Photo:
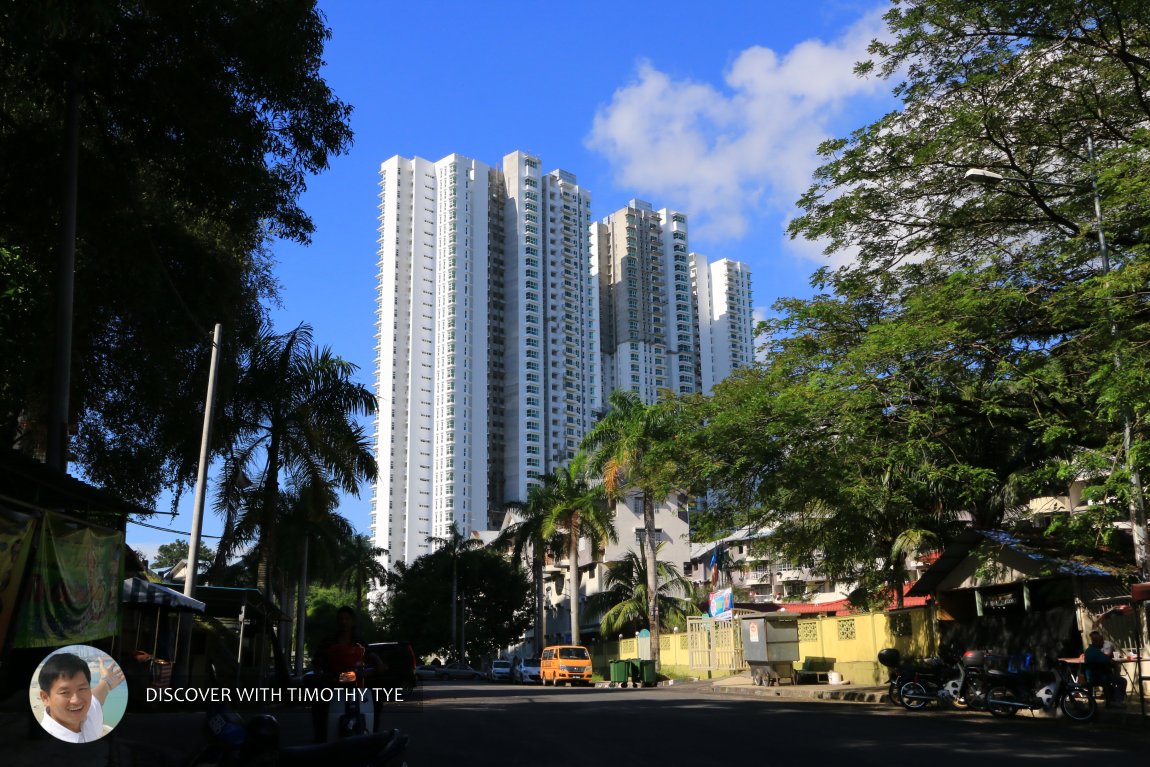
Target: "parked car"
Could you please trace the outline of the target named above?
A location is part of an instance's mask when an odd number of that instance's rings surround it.
[[[505,682],[510,681],[511,673],[511,662],[507,660],[502,660],[498,659],[492,661],[487,672],[487,677],[489,681],[501,681]]]
[[[473,680],[484,678],[484,673],[471,667],[467,663],[457,661],[443,666],[439,670],[439,677],[443,679],[466,679]]]
[[[526,659],[520,659],[513,665],[511,675],[512,683],[519,684],[537,684],[541,681],[540,670],[540,658],[528,658]]]
[[[439,667],[430,665],[420,665],[415,668],[415,674],[418,680],[433,680],[439,678]]]
[[[379,658],[386,667],[383,671],[375,671],[369,679],[370,687],[398,687],[410,692],[417,684],[419,678],[416,673],[417,658],[409,641],[391,641],[368,644],[369,658],[372,653]]]

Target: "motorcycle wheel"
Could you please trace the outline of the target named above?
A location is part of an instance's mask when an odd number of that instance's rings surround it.
[[[974,678],[969,680],[962,693],[962,697],[966,706],[972,709],[979,710],[985,710],[986,706],[986,688],[984,682],[981,678]]]
[[[1094,719],[1097,713],[1097,704],[1090,690],[1084,687],[1073,686],[1066,689],[1061,700],[1061,707],[1063,712],[1068,719],[1079,722],[1088,722]]]
[[[888,694],[889,701],[893,704],[898,706],[902,706],[900,691],[901,682],[898,680],[892,680],[889,685]]]
[[[1018,712],[1019,708],[1014,706],[993,702],[997,700],[1010,701],[1017,701],[1017,698],[1011,690],[1005,687],[996,687],[989,690],[987,694],[987,707],[991,714],[997,717],[1009,717],[1013,716]]]
[[[927,691],[923,685],[917,682],[908,682],[901,687],[899,693],[899,702],[905,708],[912,711],[919,710],[925,707],[929,701],[921,699],[909,699],[907,695],[922,696],[928,695]]]

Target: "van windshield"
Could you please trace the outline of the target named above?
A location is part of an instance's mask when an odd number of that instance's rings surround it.
[[[588,651],[582,647],[572,647],[568,648],[559,648],[559,659],[574,659],[585,660],[589,659]]]

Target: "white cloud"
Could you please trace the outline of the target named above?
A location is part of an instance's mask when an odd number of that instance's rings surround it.
[[[875,78],[860,79],[853,74],[853,64],[866,58],[866,45],[885,31],[878,10],[859,20],[835,41],[807,40],[783,55],[762,46],[742,51],[724,75],[724,89],[704,83],[673,79],[649,62],[640,63],[635,81],[615,91],[611,102],[596,113],[587,145],[606,156],[616,168],[616,183],[660,204],[680,208],[691,215],[693,237],[714,241],[737,240],[746,232],[749,217],[768,208],[787,212],[808,185],[818,162],[815,153],[818,144],[829,136],[828,125],[855,101],[887,92],[889,85]]]

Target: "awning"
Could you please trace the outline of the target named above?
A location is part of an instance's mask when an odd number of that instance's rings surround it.
[[[122,602],[127,604],[164,606],[181,610],[204,612],[205,607],[204,603],[174,590],[138,577],[124,579],[122,593]]]

